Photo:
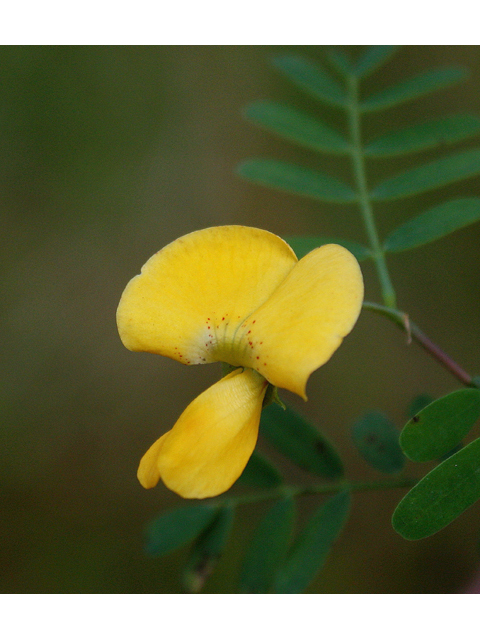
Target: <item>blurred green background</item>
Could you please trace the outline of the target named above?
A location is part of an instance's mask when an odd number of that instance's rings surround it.
[[[264,133],[243,120],[240,111],[252,99],[279,99],[321,116],[332,125],[345,130],[344,114],[306,98],[271,70],[268,57],[293,47],[251,46],[30,46],[0,47],[0,193],[2,281],[1,490],[1,529],[0,587],[3,592],[180,592],[179,572],[186,550],[153,561],[142,554],[142,531],[146,522],[181,500],[161,486],[145,492],[136,481],[137,462],[151,443],[172,425],[187,403],[220,375],[217,366],[188,368],[158,356],[131,353],[122,346],[116,331],[115,310],[123,288],[150,255],[178,236],[206,226],[236,223],[262,227],[281,235],[304,234],[338,235],[364,242],[363,228],[355,208],[318,203],[244,183],[233,173],[238,161],[262,154],[318,167],[350,181],[349,160],[318,157]],[[409,401],[419,392],[439,396],[460,385],[385,319],[363,312],[357,326],[329,363],[310,377],[307,405],[285,392],[282,396],[307,414],[340,448],[351,479],[382,477],[359,460],[348,434],[353,421],[369,408],[387,411],[401,427]],[[480,519],[478,504],[438,535],[416,543],[406,542],[391,530],[390,515],[404,490],[355,495],[351,520],[337,543],[321,576],[311,587],[312,592],[452,592],[465,590],[477,568]],[[480,373],[479,225],[419,250],[392,256],[389,261],[401,308],[470,373]],[[406,46],[364,85],[370,93],[434,65],[461,64],[472,70],[470,79],[454,88],[365,118],[366,139],[412,122],[459,111],[480,114],[480,48],[476,46]],[[231,592],[235,587],[241,555],[265,504],[240,509],[226,555],[205,588],[206,592]],[[480,195],[480,179],[471,179],[423,196],[375,207],[382,234],[433,204],[455,196]],[[368,163],[371,184],[418,161],[417,155]],[[380,302],[373,267],[365,264],[366,299]],[[324,61],[326,48],[305,46],[293,49]],[[291,478],[304,478],[278,456],[271,454]],[[310,497],[302,502],[301,523],[316,502]],[[356,56],[362,47],[345,47]]]

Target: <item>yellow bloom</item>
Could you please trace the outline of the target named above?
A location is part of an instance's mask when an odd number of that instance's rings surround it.
[[[221,361],[238,368],[205,391],[188,406],[172,429],[155,442],[141,460],[137,476],[145,488],[154,487],[161,478],[167,487],[186,498],[204,498],[217,495],[229,489],[241,474],[255,448],[263,400],[268,383],[291,391],[306,399],[305,389],[309,375],[328,360],[354,326],[360,311],[363,298],[363,282],[359,265],[351,253],[339,245],[323,245],[298,261],[290,246],[276,235],[263,230],[241,226],[221,226],[193,232],[171,243],[148,260],[141,273],[130,281],[121,298],[117,313],[118,330],[124,345],[131,350],[158,353],[189,365]]]

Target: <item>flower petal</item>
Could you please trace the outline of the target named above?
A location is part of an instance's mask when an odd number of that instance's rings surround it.
[[[294,392],[306,399],[305,388],[309,375],[328,360],[354,326],[360,312],[363,299],[363,281],[361,271],[357,261],[351,253],[339,245],[324,245],[308,254],[298,262],[268,300],[248,318],[238,333],[238,339],[244,341],[245,349],[243,364],[255,369],[274,385]]]
[[[160,477],[168,488],[185,498],[203,498],[215,496],[229,489],[242,473],[256,445],[263,398],[267,387],[266,380],[250,369],[237,369],[216,383],[200,395],[186,408],[173,428],[154,443],[141,460],[138,475],[140,482],[147,488],[154,486]]]
[[[280,237],[263,230],[235,225],[209,228],[191,233],[171,243],[148,260],[141,273],[130,281],[121,298],[117,313],[117,322],[121,339],[126,347],[135,351],[145,351],[161,354],[187,364],[196,364],[221,360],[237,366],[243,365],[235,356],[235,333],[248,316],[269,297],[295,265],[297,260],[291,248]]]

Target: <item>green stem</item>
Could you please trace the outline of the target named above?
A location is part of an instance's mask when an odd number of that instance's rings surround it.
[[[390,308],[396,308],[396,295],[389,275],[384,251],[378,235],[368,189],[361,137],[358,79],[353,75],[348,75],[347,82],[349,97],[348,109],[350,133],[352,141],[352,160],[360,207],[366,232],[369,240],[371,252],[375,263],[381,287],[384,304]]]
[[[278,499],[288,496],[296,496],[318,494],[336,493],[342,491],[350,491],[355,492],[377,490],[393,489],[414,486],[419,480],[402,478],[391,480],[372,482],[353,482],[343,481],[339,483],[331,484],[324,484],[307,486],[281,485],[270,490],[261,492],[228,497],[229,503],[241,504]]]
[[[418,343],[458,379],[466,386],[477,386],[473,378],[448,355],[420,330],[418,326],[410,321],[408,314],[400,311],[369,302],[363,302],[364,308],[388,317],[406,332],[409,338],[413,338]]]

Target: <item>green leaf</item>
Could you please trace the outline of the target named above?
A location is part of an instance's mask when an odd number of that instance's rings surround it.
[[[398,252],[415,248],[436,240],[470,224],[480,221],[480,198],[464,198],[443,203],[432,208],[415,218],[408,221],[393,231],[385,240],[384,249],[390,252]]]
[[[283,481],[282,477],[278,470],[264,457],[259,454],[258,452],[254,451],[247,464],[242,474],[238,480],[238,482],[248,486],[252,486],[260,488],[272,488],[280,485]]]
[[[371,74],[381,66],[386,63],[391,56],[397,51],[399,47],[394,45],[376,45],[368,47],[368,48],[358,60],[354,67],[354,74],[358,77],[365,77]]]
[[[371,195],[374,200],[389,200],[413,195],[431,190],[459,180],[474,176],[480,173],[480,148],[475,148],[438,159],[429,163],[412,168],[383,182],[374,189]]]
[[[436,467],[408,492],[398,505],[393,515],[392,522],[394,529],[407,540],[418,540],[434,534],[448,525],[470,506],[480,498],[480,439],[476,439]]]
[[[272,404],[263,411],[260,424],[261,432],[281,453],[297,465],[310,472],[328,478],[340,478],[343,474],[343,466],[340,458],[336,450],[324,436],[302,416],[288,406],[285,411],[277,405]]]
[[[284,239],[292,248],[299,259],[314,249],[325,244],[329,244],[331,243],[340,245],[344,247],[354,255],[358,261],[361,261],[371,257],[371,251],[366,247],[353,241],[330,237],[306,236],[291,236]]]
[[[183,582],[187,590],[192,593],[198,593],[203,587],[206,581],[213,571],[221,556],[231,531],[235,512],[233,506],[229,504],[225,504],[224,506],[220,507],[216,516],[213,521],[200,535],[195,542],[190,552],[183,574]]]
[[[420,394],[412,399],[411,403],[409,405],[406,413],[409,418],[413,418],[414,415],[418,413],[436,399],[428,394]]]
[[[353,427],[352,432],[354,442],[360,454],[369,465],[376,469],[385,473],[398,473],[404,466],[405,460],[399,444],[399,432],[393,423],[387,416],[379,412],[373,411],[364,415],[361,419],[357,421]]]
[[[352,64],[350,59],[348,55],[342,50],[333,49],[328,53],[328,57],[333,66],[343,75],[346,76],[352,72]]]
[[[299,87],[320,100],[338,106],[346,106],[346,95],[344,90],[320,65],[302,57],[297,55],[283,55],[273,58],[273,65],[281,72]]]
[[[280,568],[275,581],[274,589],[276,593],[300,593],[305,590],[323,566],[330,550],[341,531],[348,516],[350,505],[350,492],[342,492],[329,499],[315,512],[299,535],[287,557],[285,564]]]
[[[445,88],[466,78],[468,73],[465,69],[453,67],[445,67],[424,72],[412,78],[410,78],[369,97],[361,103],[360,108],[364,111],[371,111],[383,109],[398,105],[406,101],[412,100],[432,92]]]
[[[387,134],[370,142],[364,149],[365,155],[372,157],[381,157],[398,155],[422,151],[434,147],[463,140],[480,133],[480,120],[477,116],[466,114],[458,114],[418,124]]]
[[[261,185],[328,202],[349,203],[356,200],[356,194],[349,186],[330,176],[306,168],[276,160],[264,159],[252,159],[241,163],[237,169],[240,176]]]
[[[287,497],[278,501],[271,507],[258,526],[251,541],[242,564],[239,587],[241,593],[268,593],[272,586],[276,570],[285,557],[292,536],[295,516],[295,503],[292,497]]]
[[[248,106],[245,113],[247,119],[282,137],[306,147],[322,152],[338,154],[349,153],[350,145],[339,133],[322,122],[294,108],[271,101],[258,101]]]
[[[216,515],[218,507],[212,504],[201,503],[192,505],[182,506],[164,513],[148,524],[146,532],[146,543],[145,547],[146,553],[152,556],[160,556],[170,552],[192,541],[207,527]]]
[[[420,411],[406,424],[400,436],[400,444],[406,456],[417,462],[425,462],[439,458],[452,450],[468,433],[480,416],[480,389],[461,389],[436,400]]]

